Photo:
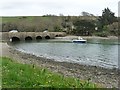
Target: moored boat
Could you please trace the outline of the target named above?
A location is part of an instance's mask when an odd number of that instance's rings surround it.
[[[86,43],[87,40],[82,39],[84,38],[78,37],[78,39],[72,40],[72,42],[77,43]]]

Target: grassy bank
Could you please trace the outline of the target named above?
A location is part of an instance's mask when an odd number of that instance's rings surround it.
[[[46,87],[63,88],[96,88],[96,85],[91,83],[92,82],[86,81],[80,81],[79,79],[70,77],[65,77],[62,75],[56,73],[52,73],[52,72],[46,69],[37,67],[33,65],[23,64],[18,63],[14,61],[9,58],[5,57],[1,57],[0,59],[0,63],[2,60],[2,87],[5,88],[17,88],[15,87],[22,88],[20,87],[25,88],[31,88],[31,87],[35,88]]]

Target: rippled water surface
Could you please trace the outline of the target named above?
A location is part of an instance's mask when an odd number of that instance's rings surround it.
[[[24,52],[33,54],[37,56],[44,57],[56,60],[62,62],[69,62],[83,64],[97,66],[108,68],[118,68],[118,47],[119,45],[117,40],[98,39],[89,39],[87,43],[83,44],[73,43],[70,41],[66,41],[58,40],[54,39],[56,40],[45,40],[37,42],[28,42],[12,43],[12,46],[17,49]]]

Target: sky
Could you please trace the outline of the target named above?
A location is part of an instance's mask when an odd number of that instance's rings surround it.
[[[119,0],[1,0],[0,3],[0,16],[40,16],[48,14],[57,15],[63,14],[65,16],[69,16],[67,15],[74,16],[78,16],[82,14],[80,13],[84,11],[90,13],[96,16],[101,16],[102,14],[102,10],[103,10],[108,7],[111,11],[115,13],[115,16],[118,16],[118,4]]]

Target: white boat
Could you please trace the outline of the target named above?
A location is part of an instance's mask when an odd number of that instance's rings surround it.
[[[82,39],[84,38],[78,37],[78,39],[72,40],[72,42],[77,43],[86,43],[87,40]]]

